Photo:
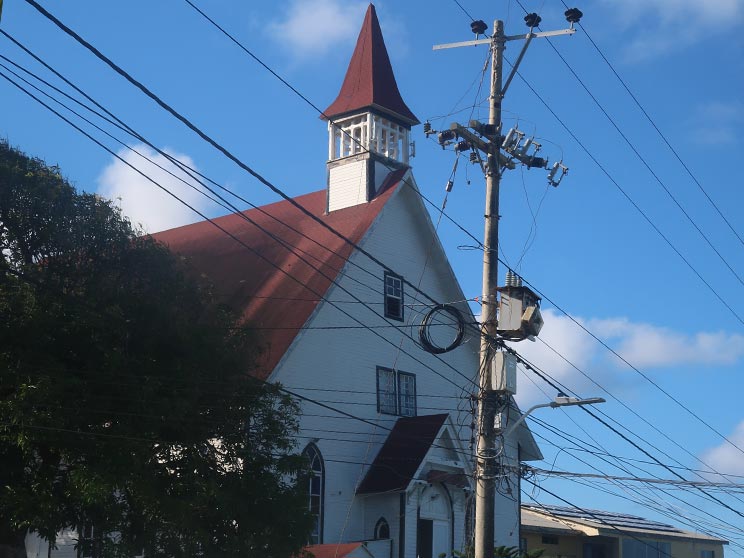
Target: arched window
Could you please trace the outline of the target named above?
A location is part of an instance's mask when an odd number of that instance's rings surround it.
[[[388,523],[384,517],[381,517],[377,522],[375,526],[374,535],[374,539],[390,539],[390,528]]]
[[[314,443],[310,443],[302,453],[308,460],[310,467],[307,490],[309,509],[314,518],[314,525],[310,540],[310,544],[321,544],[323,538],[322,534],[323,522],[325,471],[323,460],[320,452],[318,448]]]

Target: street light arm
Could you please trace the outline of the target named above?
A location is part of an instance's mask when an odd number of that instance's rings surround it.
[[[503,432],[503,436],[506,438],[512,434],[520,424],[522,424],[531,413],[537,409],[546,407],[555,408],[567,406],[579,406],[603,403],[607,401],[603,398],[593,398],[581,399],[562,396],[558,396],[555,400],[548,403],[538,404],[531,407],[524,413],[511,425]]]
[[[505,438],[511,435],[519,425],[523,423],[530,414],[537,409],[541,408],[552,407],[556,406],[556,403],[554,401],[549,403],[538,404],[531,407],[524,413],[511,425],[503,432]]]

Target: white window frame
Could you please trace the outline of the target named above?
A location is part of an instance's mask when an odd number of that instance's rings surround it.
[[[404,321],[404,282],[402,277],[385,271],[384,278],[384,315],[388,318],[400,321]],[[389,301],[397,301],[398,307],[398,313],[389,310]]]
[[[325,467],[321,452],[315,443],[311,443],[303,450],[302,454],[309,460],[310,469],[309,474],[307,491],[308,501],[308,508],[314,518],[314,523],[313,530],[310,537],[310,544],[323,544],[324,500],[325,478]]]

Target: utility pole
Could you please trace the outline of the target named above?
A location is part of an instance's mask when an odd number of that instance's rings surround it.
[[[476,40],[434,46],[435,50],[483,44],[489,44],[491,49],[491,70],[488,125],[470,120],[468,128],[454,122],[449,129],[439,133],[439,143],[444,147],[454,142],[456,151],[471,150],[471,162],[482,162],[481,153],[485,156],[486,192],[483,250],[481,336],[479,365],[478,432],[475,489],[475,558],[493,558],[494,551],[496,478],[500,473],[498,464],[496,416],[508,408],[509,399],[516,389],[516,378],[507,378],[507,365],[494,366],[494,358],[497,353],[494,339],[520,340],[537,334],[542,323],[537,309],[535,315],[540,324],[536,326],[530,317],[525,323],[521,310],[517,316],[518,326],[506,330],[498,328],[498,242],[500,177],[504,169],[515,169],[515,160],[529,167],[549,168],[547,160],[534,156],[540,146],[530,138],[522,142],[525,135],[514,128],[504,137],[501,124],[502,100],[532,39],[574,33],[574,25],[581,17],[581,12],[575,8],[565,12],[571,28],[557,31],[534,33],[533,28],[539,25],[541,18],[536,14],[529,14],[525,19],[530,31],[525,35],[505,36],[503,20],[495,20],[491,37],[479,39],[487,27],[483,21],[472,21],[471,28],[476,35]],[[503,58],[506,42],[520,39],[526,41],[505,83],[502,88]],[[548,177],[550,183],[556,187],[568,169],[559,161],[553,165]],[[427,122],[423,129],[427,135],[435,133]],[[533,309],[537,304],[536,295],[520,285],[534,298]],[[527,301],[522,300],[526,309],[530,305]]]
[[[483,253],[481,335],[479,367],[480,372],[478,411],[478,436],[476,457],[475,520],[475,558],[489,558],[493,556],[494,543],[496,434],[494,427],[497,407],[501,407],[501,394],[493,389],[490,368],[491,353],[493,349],[490,340],[496,337],[497,319],[499,192],[501,171],[498,156],[500,148],[499,142],[491,141],[487,154],[486,177],[486,193]],[[489,123],[496,132],[496,137],[500,136],[503,51],[505,47],[503,21],[495,20],[491,51],[492,55],[491,86],[489,100]]]

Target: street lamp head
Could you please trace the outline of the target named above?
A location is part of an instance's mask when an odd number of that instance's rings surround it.
[[[570,397],[560,391],[554,400],[550,405],[553,408],[565,406],[579,405],[579,406],[602,403],[607,401],[603,398],[590,398],[582,399],[574,397]]]

